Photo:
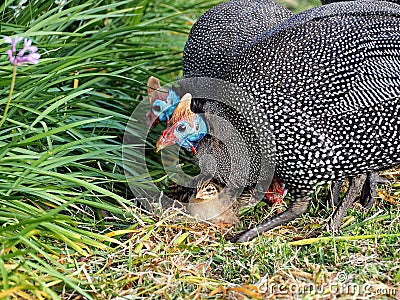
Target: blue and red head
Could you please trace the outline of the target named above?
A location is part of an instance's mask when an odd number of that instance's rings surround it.
[[[147,91],[149,96],[150,106],[150,111],[146,115],[147,126],[150,127],[157,125],[161,120],[161,122],[165,121],[168,122],[180,100],[179,96],[171,89],[167,90],[161,87],[160,82],[157,78],[153,76],[149,78],[147,85]]]
[[[176,107],[173,113],[167,128],[163,132],[157,142],[156,147],[157,152],[162,149],[173,144],[177,144],[189,151],[196,153],[196,148],[198,143],[207,133],[207,126],[202,117],[198,114],[193,113],[190,109],[190,106],[192,97],[189,93],[184,95]]]

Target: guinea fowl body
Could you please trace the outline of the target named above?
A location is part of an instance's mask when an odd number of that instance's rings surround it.
[[[254,123],[262,123],[263,117],[268,120],[275,134],[277,151],[277,173],[286,183],[293,200],[287,211],[239,237],[237,241],[246,241],[265,231],[292,219],[306,210],[314,184],[387,168],[400,164],[400,5],[376,1],[356,1],[358,2],[339,3],[310,10],[285,22],[259,39],[239,57],[228,78],[259,99],[258,111],[261,118]]]
[[[321,3],[324,5],[338,2],[349,1],[359,1],[357,0],[339,0],[341,1],[335,0],[321,0]],[[378,1],[386,1],[395,3],[400,4],[400,0],[375,0]]]
[[[233,98],[231,105],[247,112],[251,119],[242,118],[228,109],[216,110],[212,103],[199,101],[193,104],[193,112],[218,113],[233,124],[244,137],[245,144],[252,149],[248,153],[252,168],[248,177],[254,177],[258,170],[252,166],[259,162],[269,139],[261,135],[270,128],[275,138],[276,150],[277,174],[286,183],[293,200],[287,210],[235,239],[241,242],[249,240],[261,233],[293,219],[306,210],[315,184],[388,168],[400,164],[400,5],[377,1],[359,1],[334,4],[309,10],[284,22],[273,29],[260,36],[238,56],[225,80],[235,83],[256,99],[257,105]],[[206,137],[197,145],[200,158],[210,151],[215,151],[215,139]],[[226,160],[226,149],[220,148],[219,159]],[[216,131],[224,131],[218,124],[209,122]],[[217,169],[218,174],[224,179],[226,173]],[[235,154],[242,150],[239,146]],[[240,186],[240,180],[234,179]]]
[[[374,203],[377,192],[377,183],[385,183],[388,181],[379,176],[377,172],[368,172],[364,182],[361,182],[362,190],[361,194],[358,192],[360,187],[355,185],[354,182],[359,183],[360,179],[353,178],[349,178],[350,184],[345,196],[346,202],[351,204],[360,196],[359,200],[363,207],[367,209],[371,208],[373,203]],[[332,205],[340,206],[344,205],[343,200],[339,205],[339,200],[340,198],[339,193],[343,186],[344,180],[340,180],[332,182],[331,188],[332,198]],[[324,5],[337,2],[350,1],[358,1],[356,0],[322,0],[320,4]],[[386,1],[395,3],[400,4],[400,0],[379,0],[382,1]],[[352,199],[349,199],[348,195],[352,195]],[[340,225],[340,220],[335,223]],[[331,226],[332,230],[336,230],[335,228]]]
[[[257,36],[279,24],[293,15],[290,11],[271,0],[231,0],[214,7],[202,15],[192,28],[187,41],[185,45],[182,64],[183,72],[184,77],[203,77],[222,78],[228,73],[235,57],[244,50],[247,45]]]
[[[308,187],[310,181],[329,180],[366,171],[384,169],[399,163],[399,108],[400,86],[400,5],[370,1],[349,2],[313,9],[291,19],[261,38],[239,57],[228,78],[259,99],[259,105],[254,109],[263,113],[255,123],[262,123],[264,118],[268,120],[276,139],[279,172],[284,174],[285,179],[296,183],[296,188]],[[292,43],[280,43],[281,40],[290,40]]]

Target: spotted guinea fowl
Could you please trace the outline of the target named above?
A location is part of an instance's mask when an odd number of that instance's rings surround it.
[[[271,0],[231,0],[214,7],[202,15],[193,26],[185,45],[182,64],[184,78],[199,76],[222,78],[228,73],[235,57],[248,46],[250,42],[260,34],[272,28],[293,15],[289,10]],[[176,106],[176,98],[174,93],[171,97],[169,94],[175,92],[171,89],[167,91],[161,87],[159,80],[152,76],[147,83],[150,103],[150,111],[146,114],[147,124],[150,127],[163,120],[159,117],[169,120]],[[190,147],[193,152],[195,147]],[[271,197],[271,202],[275,198]]]
[[[171,118],[171,126],[163,132],[156,144],[156,152],[172,144],[176,144],[190,152],[197,154],[196,147],[205,135],[209,133],[209,127],[201,116],[190,111],[191,98],[190,94],[185,94],[177,106]],[[282,204],[282,199],[286,196],[287,190],[284,185],[279,179],[275,177],[268,189],[254,193],[256,191],[254,184],[248,185],[238,199],[232,198],[232,195],[236,193],[239,195],[238,189],[226,191],[220,195],[219,191],[225,188],[226,180],[222,180],[222,177],[217,177],[210,181],[205,181],[207,185],[210,182],[210,188],[218,193],[214,196],[213,202],[214,206],[210,206],[205,212],[199,212],[202,216],[211,216],[214,207],[216,212],[221,211],[215,207],[219,204],[223,207],[227,206],[228,199],[235,208],[233,211],[227,211],[228,215],[224,214],[219,219],[228,217],[232,212],[235,213],[237,219],[237,212],[243,207],[255,205],[259,198],[265,195],[265,200],[269,205],[278,204]],[[182,202],[187,202],[188,194],[194,193],[189,189],[175,187],[176,192],[167,195]],[[202,171],[203,177],[200,178],[199,184],[203,181],[204,176],[211,179],[215,172],[209,171],[203,166]],[[228,171],[229,169],[225,160],[218,165]],[[217,141],[213,140],[212,148],[216,149],[218,144],[224,147]],[[203,197],[195,197],[199,200],[195,203],[203,203]],[[215,166],[210,166],[207,159],[207,166],[211,169]],[[194,205],[200,210],[202,205]],[[194,212],[194,209],[189,209],[190,214]],[[212,188],[218,186],[217,190]],[[221,223],[232,223],[227,221]],[[223,202],[217,199],[223,199]]]
[[[234,59],[254,37],[292,16],[291,12],[272,1],[232,0],[215,7],[205,13],[195,24],[192,28],[185,47],[183,62],[184,77],[203,76],[222,78],[229,70]],[[157,78],[151,77],[147,83],[151,109],[146,115],[148,126],[155,125],[160,121],[169,120],[179,100],[173,90],[166,90],[162,88]],[[372,181],[365,181],[361,202],[368,208],[372,205],[376,183]],[[333,194],[332,201],[336,206],[339,201],[339,193],[344,181],[335,181],[333,187]],[[367,178],[377,178],[375,175]]]
[[[241,242],[249,240],[264,232],[293,219],[306,210],[316,183],[342,179],[349,176],[381,170],[400,164],[400,6],[392,3],[372,1],[357,1],[332,4],[312,9],[293,17],[261,36],[250,46],[238,56],[225,80],[235,83],[256,99],[257,105],[236,98],[230,103],[244,114],[234,114],[227,109],[215,109],[215,101],[194,100],[191,108],[194,113],[216,114],[228,120],[242,135],[248,147],[248,157],[244,157],[251,165],[246,184],[258,178],[259,167],[264,148],[271,146],[263,135],[271,129],[275,138],[276,150],[276,173],[286,183],[293,200],[286,210],[239,236],[235,240]],[[206,135],[197,145],[198,156],[206,155],[210,150],[217,159],[226,162],[227,149],[222,146],[215,152],[213,137]],[[217,165],[216,174],[222,178],[228,173]],[[239,184],[245,184],[239,173],[237,178],[229,178]],[[215,130],[222,125],[205,120]],[[240,153],[243,148],[239,146],[235,153]],[[253,117],[245,119],[245,113]]]
[[[192,27],[185,45],[182,62],[183,76],[187,78],[205,76],[203,77],[223,78],[229,71],[235,57],[255,38],[259,35],[275,26],[293,15],[289,10],[271,0],[232,0],[219,4],[206,12],[198,19]],[[146,114],[148,126],[156,125],[159,121],[160,109],[165,109],[164,115],[172,116],[172,110],[167,108],[167,105],[161,102],[167,102],[167,97],[174,99],[171,103],[176,104],[174,95],[169,96],[168,91],[162,88],[158,79],[152,76],[147,83],[151,110]]]

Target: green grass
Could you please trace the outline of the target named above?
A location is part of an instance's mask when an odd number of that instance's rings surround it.
[[[270,232],[253,242],[237,245],[226,241],[228,237],[259,222],[273,211],[261,205],[245,214],[238,228],[220,228],[214,225],[193,223],[171,211],[161,215],[148,215],[137,208],[123,171],[122,152],[122,139],[130,114],[146,93],[145,85],[150,74],[159,77],[165,83],[181,76],[182,50],[192,24],[203,12],[221,1],[176,1],[138,0],[66,1],[59,5],[54,1],[29,1],[18,7],[19,1],[6,0],[0,7],[0,31],[2,35],[18,35],[32,39],[42,55],[39,65],[18,66],[15,88],[6,120],[0,130],[0,299],[78,299],[187,298],[212,298],[225,296],[230,299],[259,298],[281,290],[281,298],[303,298],[301,291],[309,289],[308,298],[349,297],[355,293],[346,293],[351,282],[368,289],[360,292],[363,296],[383,295],[392,299],[400,281],[399,170],[384,173],[392,184],[381,186],[382,197],[368,213],[356,206],[349,211],[350,218],[336,237],[324,229],[330,212],[326,207],[328,196],[325,188],[319,189],[308,213],[287,225]],[[12,72],[6,53],[9,46],[0,41],[0,106],[4,109],[9,94]],[[142,187],[153,179],[143,175],[142,165],[134,165],[131,171],[136,175],[129,180],[133,187]],[[280,1],[296,12],[318,4],[314,1]],[[156,155],[146,157],[154,178],[162,177]],[[312,286],[321,290],[312,292]],[[140,132],[134,125],[133,132]]]

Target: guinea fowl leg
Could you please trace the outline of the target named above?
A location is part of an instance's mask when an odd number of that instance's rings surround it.
[[[363,207],[367,209],[371,208],[372,205],[376,196],[376,187],[378,183],[387,183],[388,181],[384,178],[380,177],[377,172],[368,172],[364,182],[359,181],[359,185],[362,186],[361,196],[360,198],[360,202]],[[340,201],[339,196],[340,198],[340,191],[344,182],[343,180],[339,181],[334,181],[331,186],[332,200],[332,207],[338,205]],[[354,184],[351,184],[348,189],[346,196],[347,198],[347,194],[353,195],[357,198],[359,195],[359,187]],[[352,204],[355,201],[351,201]],[[355,191],[352,190],[355,189]]]
[[[338,181],[334,181],[331,186],[331,195],[332,193],[331,206],[333,207],[338,205],[340,201],[339,198],[340,196],[340,192],[344,182],[344,180],[340,180]]]
[[[294,219],[306,211],[311,198],[309,195],[301,197],[292,197],[296,200],[290,203],[285,211],[274,216],[268,219],[262,223],[253,228],[242,233],[236,236],[231,239],[232,242],[244,242],[249,241],[254,238],[265,232],[290,221]]]
[[[364,208],[369,209],[371,208],[377,193],[376,188],[378,183],[389,183],[387,182],[389,181],[384,178],[379,176],[377,172],[371,172],[367,173],[367,178],[364,184],[362,189],[360,202]]]
[[[344,198],[333,214],[328,225],[328,229],[332,230],[334,232],[338,230],[340,226],[342,220],[351,204],[353,204],[357,197],[360,195],[363,185],[367,178],[367,174],[363,174],[350,178],[350,184],[347,192]]]

